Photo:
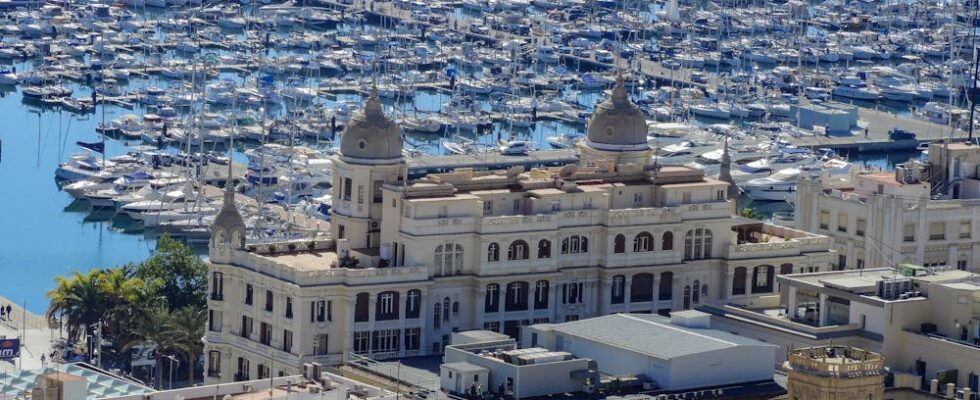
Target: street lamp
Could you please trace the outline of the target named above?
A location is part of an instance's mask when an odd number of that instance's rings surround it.
[[[179,361],[172,355],[167,355],[163,357],[170,359],[169,381],[168,386],[169,389],[173,389],[173,373],[174,363],[177,363],[179,366]]]

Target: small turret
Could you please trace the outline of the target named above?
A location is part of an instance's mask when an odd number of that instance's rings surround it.
[[[220,247],[229,247],[237,249],[243,249],[245,240],[246,226],[234,203],[235,194],[233,176],[233,162],[231,156],[233,138],[229,146],[228,174],[225,186],[223,204],[221,209],[213,222],[210,243],[211,248]]]

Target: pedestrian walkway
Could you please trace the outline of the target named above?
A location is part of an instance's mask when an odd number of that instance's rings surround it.
[[[20,305],[0,296],[0,307],[4,307],[4,315],[0,323],[0,338],[21,338],[21,354],[19,359],[9,360],[0,360],[0,372],[10,373],[19,369],[30,370],[36,370],[42,368],[42,355],[46,358],[50,357],[51,348],[58,337],[58,330],[49,328],[48,322],[44,316],[33,314],[27,311]],[[10,306],[10,316],[6,313],[6,307]]]

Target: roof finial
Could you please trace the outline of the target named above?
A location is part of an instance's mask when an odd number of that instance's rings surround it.
[[[377,117],[378,116],[383,116],[382,107],[379,96],[376,82],[374,82],[368,96],[368,98],[365,104],[365,115]]]
[[[614,86],[611,97],[613,104],[618,105],[627,105],[629,102],[629,98],[624,86],[624,81],[621,73],[617,72],[616,80]]]
[[[232,158],[234,146],[234,132],[229,133],[228,165],[228,173],[225,186],[224,202],[223,207],[234,207],[234,193],[233,170],[233,158]]]

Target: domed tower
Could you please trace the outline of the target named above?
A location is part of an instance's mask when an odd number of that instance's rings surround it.
[[[382,192],[381,187],[384,182],[394,181],[401,177],[406,167],[402,152],[403,142],[400,128],[395,122],[384,115],[376,87],[372,87],[364,108],[352,116],[341,136],[339,155],[334,158],[332,223],[332,234],[335,239],[348,239],[351,248],[375,248],[380,246],[380,229]]]
[[[609,99],[597,105],[588,125],[587,134],[587,139],[581,147],[581,159],[584,165],[595,164],[601,160],[617,164],[632,163],[640,165],[648,165],[652,151],[647,139],[648,130],[645,116],[638,106],[630,100],[621,77],[617,77],[612,93]]]

